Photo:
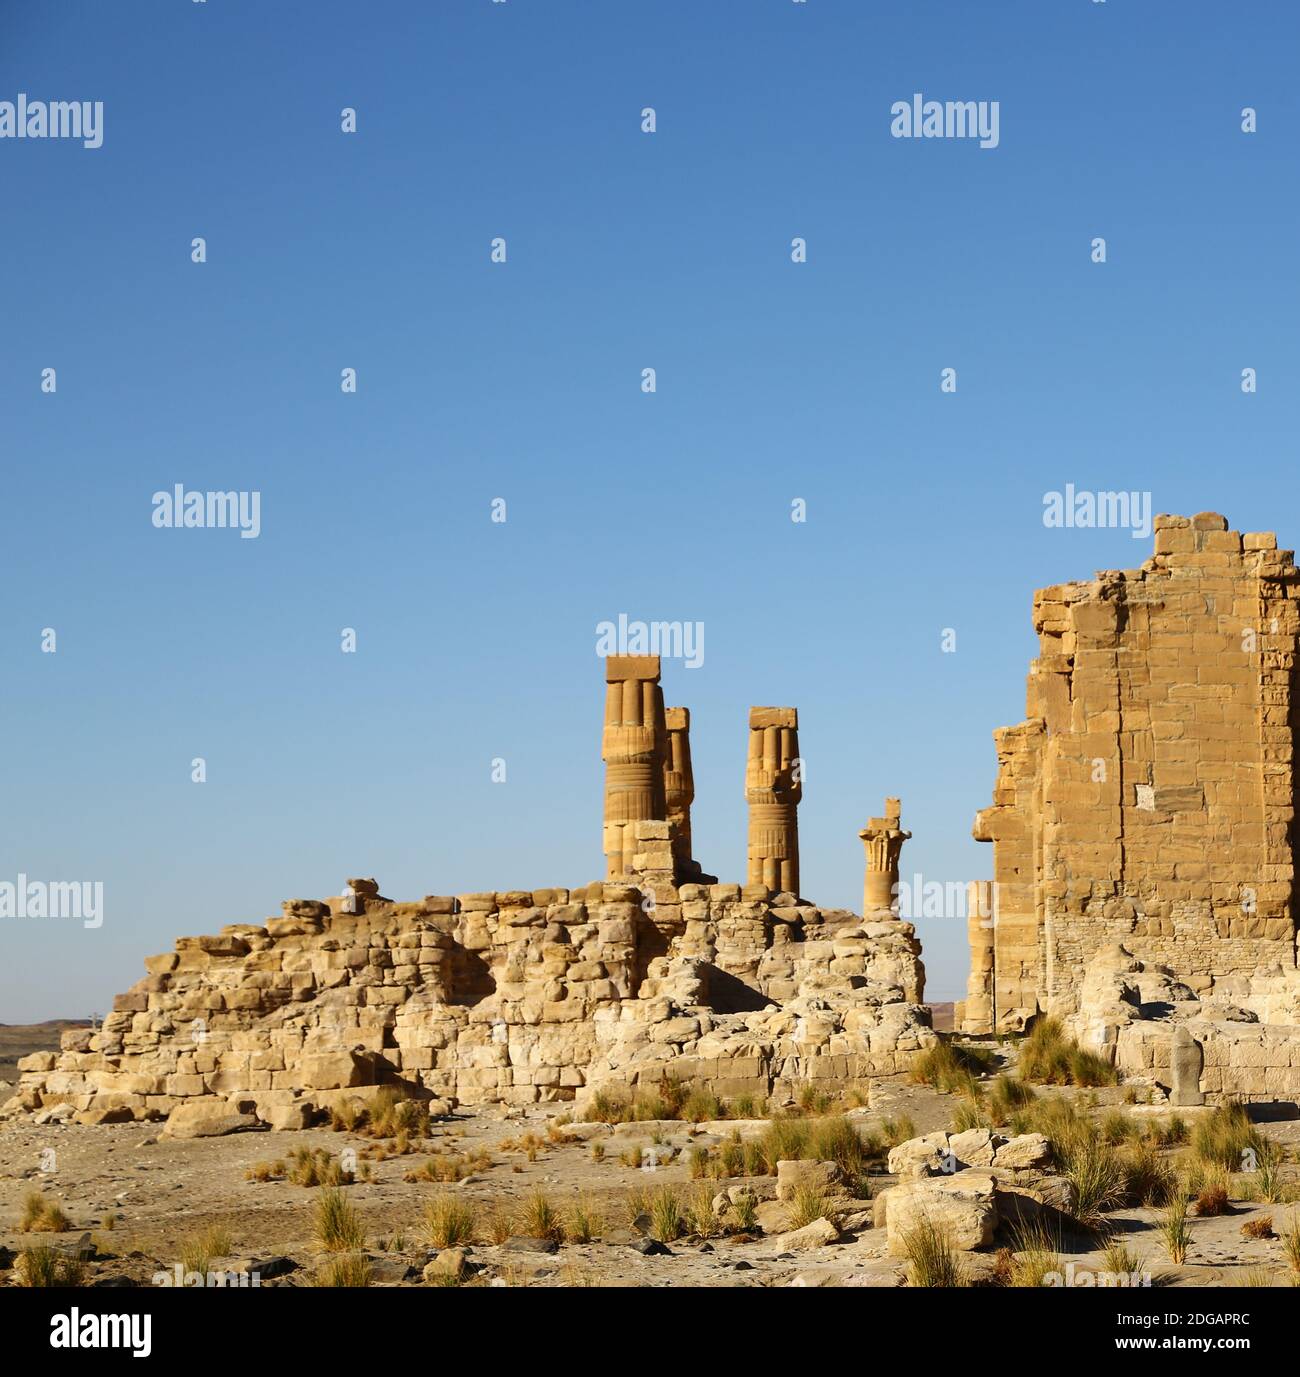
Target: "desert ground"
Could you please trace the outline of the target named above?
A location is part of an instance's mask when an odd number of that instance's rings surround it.
[[[879,1197],[901,1181],[889,1147],[966,1124],[973,1103],[990,1104],[997,1081],[1016,1069],[1016,1048],[989,1041],[972,1084],[947,1091],[903,1077],[880,1078],[839,1097],[808,1095],[796,1106],[727,1106],[732,1118],[668,1118],[576,1123],[564,1103],[516,1109],[493,1106],[371,1125],[172,1139],[157,1124],[87,1125],[19,1117],[0,1126],[0,1284],[20,1284],[23,1249],[49,1249],[86,1285],[149,1285],[162,1273],[209,1273],[230,1284],[255,1273],[260,1285],[793,1286],[894,1286],[928,1284],[908,1257],[891,1255]],[[1140,1284],[1176,1287],[1290,1285],[1299,1261],[1300,1171],[1292,1160],[1300,1146],[1300,1119],[1255,1123],[1256,1143],[1279,1146],[1276,1180],[1238,1171],[1217,1176],[1227,1199],[1213,1200],[1213,1181],[1191,1176],[1185,1254],[1174,1262],[1167,1240],[1167,1206],[1112,1200],[1089,1228],[1074,1219],[1060,1165],[1015,1176],[1044,1211],[1034,1228],[1002,1222],[989,1245],[956,1254],[962,1285],[1044,1285],[1043,1273],[1109,1275],[1117,1257]],[[1054,1104],[1126,1151],[1196,1173],[1195,1127],[1214,1113],[1135,1103],[1131,1088],[1039,1086],[1032,1114]],[[861,1172],[842,1172],[817,1160],[771,1170],[773,1123],[851,1129],[864,1146]],[[350,1207],[355,1234],[326,1246],[317,1221],[326,1195]],[[1184,1140],[1158,1143],[1172,1121],[1180,1124]]]

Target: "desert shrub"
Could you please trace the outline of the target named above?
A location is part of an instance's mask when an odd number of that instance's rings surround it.
[[[1113,1274],[1117,1277],[1128,1277],[1141,1272],[1143,1266],[1141,1258],[1121,1239],[1110,1239],[1103,1255],[1102,1271]]]
[[[745,1157],[744,1148],[739,1132],[733,1132],[719,1147],[717,1160],[718,1174],[723,1177],[734,1177],[743,1174],[745,1167]]]
[[[447,1193],[441,1193],[426,1202],[424,1214],[425,1230],[431,1245],[440,1249],[470,1242],[474,1236],[477,1217],[474,1205],[470,1202]]]
[[[329,1115],[330,1125],[334,1131],[356,1132],[366,1120],[366,1111],[358,1101],[349,1101],[331,1108]]]
[[[1241,1227],[1241,1233],[1243,1237],[1257,1240],[1276,1238],[1272,1214],[1253,1218],[1244,1223]]]
[[[783,1117],[772,1119],[757,1143],[762,1174],[775,1174],[777,1161],[798,1159],[804,1156],[809,1137],[809,1125],[807,1120]]]
[[[702,1087],[697,1087],[690,1090],[682,1104],[681,1113],[684,1120],[697,1123],[705,1121],[721,1119],[726,1116],[722,1103],[712,1091]]]
[[[1099,1140],[1099,1129],[1088,1117],[1080,1113],[1072,1101],[1058,1096],[1040,1096],[1026,1107],[1012,1113],[1009,1125],[1010,1135],[1040,1132],[1051,1141],[1056,1156],[1060,1161],[1075,1150]]]
[[[312,1283],[315,1287],[342,1288],[369,1287],[372,1281],[372,1270],[368,1259],[361,1253],[349,1253],[325,1261],[317,1271]]]
[[[1103,1141],[1112,1146],[1118,1146],[1137,1140],[1140,1135],[1140,1128],[1132,1116],[1120,1109],[1112,1109],[1102,1118],[1100,1132]]]
[[[892,1148],[897,1146],[918,1136],[915,1123],[910,1116],[900,1116],[896,1118],[887,1116],[882,1122],[881,1130],[885,1147]]]
[[[1071,1214],[1085,1227],[1095,1229],[1101,1225],[1104,1213],[1121,1205],[1125,1199],[1126,1183],[1123,1167],[1115,1151],[1098,1139],[1092,1139],[1078,1144],[1065,1154],[1062,1171],[1068,1183]]]
[[[913,1287],[942,1288],[965,1286],[966,1280],[964,1268],[948,1232],[927,1218],[922,1218],[902,1233],[902,1237],[908,1260],[908,1284]]]
[[[341,1161],[324,1149],[312,1149],[304,1147],[291,1154],[291,1164],[288,1170],[288,1181],[306,1187],[324,1186],[336,1187],[352,1183],[354,1174],[343,1167]]]
[[[1300,1215],[1293,1213],[1290,1218],[1282,1234],[1283,1252],[1294,1277],[1300,1277]]]
[[[707,1147],[701,1146],[691,1147],[688,1157],[688,1167],[690,1176],[694,1179],[701,1179],[709,1174],[711,1167],[711,1156]]]
[[[1229,1179],[1227,1171],[1223,1167],[1216,1166],[1203,1171],[1201,1184],[1193,1208],[1198,1217],[1216,1217],[1227,1213],[1229,1206]]]
[[[359,1252],[364,1246],[364,1232],[359,1215],[340,1190],[330,1187],[321,1188],[315,1203],[313,1219],[314,1231],[318,1245],[327,1252]]]
[[[580,1198],[570,1209],[564,1224],[564,1234],[568,1242],[582,1244],[589,1243],[599,1236],[603,1225],[602,1216],[586,1198]]]
[[[1047,1284],[1046,1279],[1050,1273],[1061,1273],[1063,1269],[1059,1237],[1041,1220],[1017,1228],[1013,1234],[1014,1249],[1009,1267],[1008,1285],[1019,1288],[1041,1287]]]
[[[1173,1166],[1145,1141],[1140,1141],[1126,1149],[1120,1158],[1124,1175],[1124,1194],[1128,1203],[1147,1206],[1164,1206],[1180,1187],[1179,1177]]]
[[[213,1259],[230,1255],[233,1247],[231,1235],[227,1227],[217,1224],[211,1224],[203,1229],[186,1237],[180,1245],[179,1256],[185,1271],[205,1274],[212,1270]]]
[[[1227,1100],[1198,1122],[1192,1132],[1191,1143],[1193,1155],[1201,1164],[1220,1167],[1227,1171],[1240,1171],[1249,1159],[1246,1154],[1253,1153],[1256,1161],[1266,1148],[1265,1142],[1254,1127],[1244,1106],[1234,1100]]]
[[[1158,1226],[1170,1259],[1174,1264],[1182,1264],[1185,1260],[1190,1241],[1190,1233],[1187,1223],[1188,1202],[1185,1192],[1180,1189],[1168,1203]]]
[[[797,1187],[789,1208],[789,1215],[792,1229],[799,1229],[820,1219],[832,1217],[831,1203],[824,1192],[814,1186],[805,1184]]]
[[[915,1082],[929,1085],[945,1092],[972,1093],[978,1076],[990,1073],[997,1068],[998,1060],[994,1054],[984,1049],[961,1045],[954,1042],[940,1041],[916,1058],[912,1064],[911,1079]]]
[[[650,1197],[648,1213],[650,1217],[650,1236],[662,1243],[669,1243],[682,1236],[686,1228],[685,1218],[678,1196],[668,1187],[662,1187]]]
[[[750,1232],[756,1228],[757,1224],[756,1212],[757,1208],[757,1200],[752,1194],[744,1193],[731,1203],[731,1218],[737,1230],[746,1233]]]
[[[512,1223],[509,1215],[497,1207],[487,1215],[481,1227],[481,1234],[485,1241],[498,1246],[506,1242],[513,1232]]]
[[[687,1223],[691,1232],[703,1238],[712,1238],[723,1232],[720,1219],[714,1205],[714,1191],[706,1184],[700,1182],[687,1197],[685,1214]]]
[[[22,1249],[15,1263],[15,1278],[20,1286],[31,1288],[78,1287],[84,1283],[84,1267],[77,1258],[63,1254],[48,1244],[39,1244]]]
[[[48,1200],[39,1190],[28,1191],[23,1200],[19,1228],[23,1232],[48,1232],[59,1233],[68,1231],[71,1227],[71,1221],[59,1203]]]
[[[1232,1287],[1269,1288],[1278,1285],[1273,1274],[1268,1268],[1260,1267],[1248,1268],[1243,1274],[1235,1275],[1226,1283]]]
[[[804,1152],[805,1156],[813,1160],[834,1162],[849,1179],[854,1179],[865,1170],[867,1152],[853,1122],[843,1116],[831,1116],[823,1119],[812,1121]]]
[[[526,1237],[552,1240],[562,1243],[565,1233],[562,1218],[545,1192],[538,1188],[527,1197],[519,1208],[518,1221],[518,1231]]]
[[[1033,1088],[1022,1081],[1003,1073],[997,1076],[989,1089],[984,1103],[988,1114],[993,1124],[1004,1125],[1016,1111],[1021,1110],[1033,1102],[1036,1097]]]
[[[1019,1073],[1023,1080],[1040,1083],[1092,1087],[1116,1084],[1118,1078],[1116,1070],[1101,1056],[1080,1047],[1078,1043],[1066,1036],[1060,1022],[1054,1018],[1039,1017],[1020,1048]]]
[[[829,1110],[834,1101],[833,1096],[811,1084],[805,1084],[800,1089],[797,1102],[800,1113],[810,1116],[823,1115]]]
[[[973,1129],[992,1128],[994,1123],[977,1095],[970,1095],[963,1099],[954,1112],[952,1122],[952,1132],[958,1133]]]
[[[1285,1191],[1281,1175],[1281,1168],[1286,1159],[1285,1149],[1279,1144],[1266,1142],[1257,1154],[1257,1169],[1248,1184],[1247,1189],[1251,1198],[1266,1203],[1279,1203],[1284,1199]]]

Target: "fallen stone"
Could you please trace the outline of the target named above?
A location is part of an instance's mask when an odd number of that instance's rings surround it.
[[[789,1250],[802,1251],[825,1246],[838,1242],[840,1238],[840,1231],[829,1218],[819,1218],[796,1230],[780,1235],[775,1241],[783,1251]]]
[[[162,1136],[170,1138],[193,1138],[219,1136],[258,1127],[256,1116],[235,1111],[223,1100],[205,1098],[198,1101],[182,1104],[173,1109],[162,1131]]]

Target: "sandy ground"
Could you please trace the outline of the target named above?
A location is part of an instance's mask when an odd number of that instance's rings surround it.
[[[551,1255],[524,1245],[473,1244],[468,1253],[478,1283],[560,1286],[643,1286],[902,1285],[904,1264],[885,1256],[884,1235],[870,1227],[869,1211],[840,1242],[795,1253],[777,1235],[678,1240],[662,1255],[646,1256],[635,1250],[642,1233],[633,1226],[632,1194],[667,1184],[687,1187],[690,1173],[683,1159],[659,1165],[652,1173],[621,1163],[619,1156],[634,1145],[651,1146],[652,1130],[625,1124],[604,1140],[604,1160],[595,1161],[588,1143],[545,1141],[531,1162],[524,1151],[500,1146],[530,1133],[542,1140],[564,1105],[533,1110],[461,1112],[434,1125],[434,1137],[410,1155],[371,1162],[372,1177],[343,1188],[361,1215],[377,1283],[419,1283],[422,1269],[437,1253],[424,1242],[423,1214],[426,1201],[447,1191],[475,1204],[481,1218],[513,1211],[539,1187],[561,1212],[583,1199],[601,1219],[597,1242],[564,1244]],[[86,1272],[89,1281],[128,1277],[143,1285],[178,1261],[183,1241],[211,1223],[223,1225],[233,1238],[231,1258],[245,1267],[286,1255],[297,1269],[271,1285],[308,1284],[322,1258],[312,1241],[312,1209],[317,1190],[279,1181],[246,1180],[248,1169],[310,1145],[337,1154],[350,1147],[362,1161],[373,1142],[363,1136],[320,1128],[293,1133],[250,1132],[199,1140],[160,1139],[158,1125],[38,1126],[22,1119],[0,1126],[0,1244],[16,1250],[36,1238],[71,1247],[88,1231],[99,1253]],[[1121,1210],[1111,1219],[1159,1285],[1196,1286],[1242,1283],[1266,1269],[1279,1286],[1290,1278],[1280,1239],[1248,1240],[1240,1233],[1243,1222],[1267,1213],[1280,1231],[1297,1206],[1235,1203],[1229,1216],[1190,1220],[1192,1245],[1185,1266],[1169,1265],[1156,1228],[1156,1210]],[[955,1101],[928,1089],[891,1079],[873,1084],[871,1109],[856,1111],[861,1123],[874,1127],[887,1115],[911,1117],[920,1133],[948,1125]],[[426,1149],[486,1149],[493,1164],[454,1185],[402,1179],[428,1155]],[[17,1231],[22,1198],[34,1187],[61,1204],[73,1223],[72,1232],[34,1236]],[[1101,1260],[1094,1240],[1066,1240],[1065,1256],[1085,1269]],[[659,1135],[672,1147],[708,1140],[684,1125],[665,1125]],[[1263,1125],[1267,1136],[1300,1147],[1300,1121]],[[975,1277],[989,1273],[992,1254],[970,1255]],[[872,1177],[873,1191],[890,1184],[892,1177]],[[111,1232],[101,1226],[108,1215],[118,1216]]]

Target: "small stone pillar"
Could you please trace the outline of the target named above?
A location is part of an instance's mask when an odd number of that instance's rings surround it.
[[[664,711],[667,739],[664,758],[664,783],[666,816],[672,827],[672,847],[676,877],[685,878],[699,868],[693,866],[693,856],[690,811],[694,796],[694,787],[689,738],[690,712],[686,707],[669,707]]]
[[[1175,1025],[1172,1037],[1170,1062],[1171,1070],[1171,1085],[1170,1104],[1176,1107],[1189,1107],[1205,1104],[1205,1097],[1200,1088],[1200,1079],[1203,1062],[1203,1050],[1185,1025]]]
[[[864,845],[866,856],[866,869],[864,889],[864,916],[869,912],[896,907],[901,846],[912,834],[901,829],[901,804],[898,798],[887,798],[885,802],[885,817],[871,819],[859,835]]]
[[[601,755],[606,765],[603,840],[608,880],[632,874],[636,842],[631,824],[643,820],[665,820],[664,757],[666,742],[665,712],[660,684],[660,658],[653,656],[612,656],[605,658],[606,703]]]
[[[993,1032],[994,941],[993,883],[989,880],[970,881],[967,886],[968,930],[970,965],[967,993],[958,1030],[969,1034],[988,1034]]]
[[[766,886],[770,890],[799,894],[799,870],[797,808],[802,796],[802,775],[797,736],[797,710],[792,707],[752,707],[749,719],[749,746],[746,773],[746,796],[749,807],[747,883]]]

